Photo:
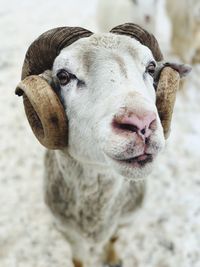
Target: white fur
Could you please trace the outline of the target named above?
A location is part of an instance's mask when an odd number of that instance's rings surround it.
[[[152,77],[145,71],[147,64],[154,59],[150,50],[135,40],[125,36],[119,36],[112,34],[95,34],[88,38],[83,38],[61,51],[60,55],[56,58],[53,67],[53,76],[56,81],[56,73],[61,69],[65,69],[69,72],[75,74],[78,79],[73,79],[66,85],[61,87],[61,97],[66,109],[66,113],[69,121],[69,145],[64,151],[48,151],[46,161],[46,176],[45,181],[46,201],[56,217],[61,230],[72,244],[73,256],[85,262],[86,252],[91,246],[102,247],[117,230],[118,226],[126,219],[130,221],[132,214],[143,192],[143,185],[134,181],[144,178],[150,174],[157,155],[164,146],[164,139],[163,132],[155,103],[155,94]],[[131,166],[119,163],[116,159],[138,156],[144,148],[135,143],[136,137],[135,133],[124,135],[116,134],[112,126],[114,115],[123,113],[125,108],[137,114],[142,114],[155,111],[157,126],[150,139],[147,150],[154,155],[154,161],[143,166]]]

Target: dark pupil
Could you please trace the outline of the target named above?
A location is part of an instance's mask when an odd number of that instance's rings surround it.
[[[155,70],[155,69],[154,65],[150,65],[148,68],[148,72],[151,74],[154,74]]]
[[[61,84],[64,85],[68,83],[70,79],[69,74],[65,71],[60,71],[57,75],[58,78]]]

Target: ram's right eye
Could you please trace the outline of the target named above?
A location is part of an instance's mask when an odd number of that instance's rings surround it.
[[[146,73],[150,74],[153,78],[153,76],[154,75],[156,68],[156,63],[153,61],[152,61],[147,65],[146,69]]]
[[[72,77],[73,76],[64,69],[62,69],[58,71],[57,76],[58,79],[61,86],[67,85],[70,81]]]

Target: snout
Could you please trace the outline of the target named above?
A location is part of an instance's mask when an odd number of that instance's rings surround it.
[[[116,170],[127,177],[134,178],[145,177],[150,171],[153,162],[158,153],[162,150],[164,146],[163,142],[164,138],[159,117],[155,110],[156,109],[139,106],[141,107],[134,108],[130,107],[122,108],[113,116],[111,123],[111,132],[109,140],[109,145],[107,145],[105,150],[106,154],[111,160],[111,162]]]
[[[113,130],[117,133],[122,135],[136,133],[136,134],[142,141],[146,141],[146,139],[150,137],[150,136],[156,129],[156,115],[154,112],[150,111],[140,112],[135,112],[129,111],[115,116],[112,123]]]
[[[112,122],[112,128],[113,132],[121,138],[128,141],[128,143],[124,151],[123,155],[120,155],[119,160],[121,162],[130,163],[128,164],[134,163],[134,166],[139,165],[143,165],[147,163],[152,161],[153,158],[152,153],[148,153],[149,141],[151,139],[151,135],[155,132],[157,127],[156,114],[155,112],[145,110],[136,112],[137,111],[125,110],[119,114],[115,115]]]

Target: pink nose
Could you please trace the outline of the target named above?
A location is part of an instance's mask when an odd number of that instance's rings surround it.
[[[156,114],[153,112],[148,112],[148,114],[144,115],[128,114],[129,115],[126,114],[118,116],[115,117],[113,125],[114,125],[114,127],[124,131],[135,132],[139,135],[145,138],[148,138],[152,132],[152,129],[155,129],[156,123]]]

